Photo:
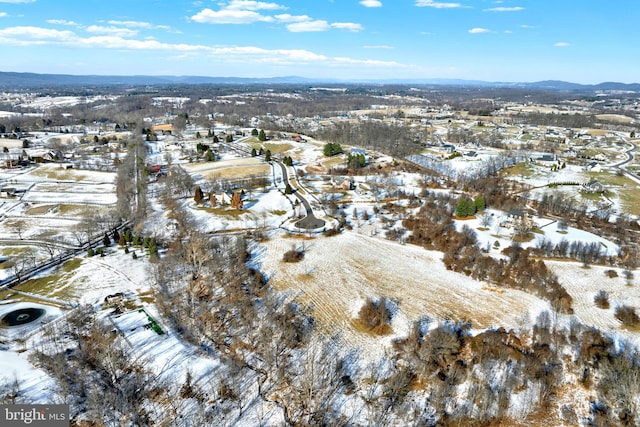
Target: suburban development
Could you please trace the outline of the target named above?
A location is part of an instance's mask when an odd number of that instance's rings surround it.
[[[4,89],[0,97],[0,394],[3,403],[68,403],[72,425],[349,425],[636,425],[639,421],[640,282],[638,278],[640,231],[639,90],[602,87],[576,89],[426,85],[254,84],[59,86]]]

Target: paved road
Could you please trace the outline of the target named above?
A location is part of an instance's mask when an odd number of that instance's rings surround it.
[[[315,217],[313,210],[310,204],[306,198],[301,195],[298,191],[294,190],[294,194],[303,205],[306,211],[306,216],[302,219],[295,223],[295,227],[308,230],[313,229],[318,229],[324,227],[327,223],[322,219]],[[286,167],[283,163],[275,161],[281,168],[285,185],[289,182],[288,172]]]
[[[60,265],[66,261],[86,253],[89,247],[97,247],[101,245],[104,235],[101,233],[93,239],[90,244],[88,243],[80,247],[66,247],[63,245],[55,245],[66,249],[63,253],[49,259],[41,262],[21,272],[20,277],[12,276],[6,278],[0,281],[0,290],[8,289],[28,279],[38,273],[43,271]],[[130,223],[126,222],[115,228],[120,232]],[[28,241],[18,240],[13,244],[22,244]],[[38,241],[32,241],[31,244],[42,244]],[[2,242],[9,242],[6,239]]]
[[[629,142],[632,146],[632,148],[626,151],[628,158],[625,160],[616,164],[611,165],[611,166],[616,167],[620,167],[631,162],[634,158],[633,153],[637,148],[637,146],[633,143],[629,141]]]

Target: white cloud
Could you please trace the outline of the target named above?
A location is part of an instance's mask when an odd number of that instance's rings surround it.
[[[416,6],[421,7],[428,7],[440,9],[449,8],[459,8],[463,7],[463,5],[459,3],[442,2],[438,2],[431,0],[417,0],[416,2]]]
[[[306,15],[296,15],[298,16],[287,14],[281,14],[273,16],[281,23],[301,22],[305,22],[313,20],[308,16]]]
[[[524,24],[520,26],[521,28],[526,29],[533,29],[537,27],[530,25]]]
[[[363,30],[364,29],[361,24],[356,23],[344,22],[337,22],[331,24],[331,27],[334,28],[347,30],[353,32],[358,32]]]
[[[350,58],[342,57],[331,58],[338,63],[343,64],[349,64],[367,66],[374,66],[393,67],[397,67],[401,68],[406,67],[401,64],[394,61],[367,60],[362,60]]]
[[[477,34],[486,33],[490,32],[490,30],[483,28],[473,28],[469,30],[468,29],[468,33],[473,34]]]
[[[323,32],[332,29],[340,29],[355,32],[362,31],[363,28],[361,24],[349,22],[340,22],[330,23],[325,20],[318,19],[314,19],[306,15],[279,14],[271,16],[256,12],[256,10],[271,10],[288,9],[276,3],[272,3],[247,0],[231,0],[230,2],[221,4],[221,10],[215,11],[207,7],[191,17],[192,21],[200,23],[217,24],[249,24],[257,22],[275,22],[284,24],[288,31],[293,32]],[[362,0],[370,2],[372,0]]]
[[[365,7],[372,8],[382,7],[382,2],[378,0],[361,0],[360,3],[361,5]]]
[[[20,26],[0,29],[0,44],[19,46],[61,46],[77,48],[167,52],[180,57],[198,54],[212,57],[218,61],[231,62],[251,62],[267,64],[298,64],[314,66],[319,64],[334,67],[349,65],[368,67],[381,67],[400,68],[405,66],[396,62],[370,59],[360,59],[340,57],[329,57],[306,50],[300,49],[267,49],[251,46],[215,46],[163,43],[154,39],[136,40],[112,35],[83,37],[67,30],[62,31],[36,27]]]
[[[334,23],[329,23],[324,20],[315,20],[311,21],[306,21],[288,24],[286,27],[290,32],[321,32],[330,30],[331,28],[347,30],[353,32],[362,31],[363,27],[359,24],[355,23],[340,22]]]
[[[17,27],[11,27],[0,29],[0,43],[10,44],[22,46],[28,45],[49,44],[73,41],[77,36],[72,31],[64,30],[65,31],[28,26],[19,26]]]
[[[567,42],[557,42],[552,46],[557,47],[566,47],[571,46],[571,44]]]
[[[327,21],[323,20],[315,20],[313,21],[309,21],[294,23],[286,25],[286,28],[291,32],[320,32],[329,30],[331,27]]]
[[[190,18],[197,23],[222,24],[250,24],[256,22],[269,22],[273,21],[273,18],[268,16],[264,16],[256,12],[247,10],[237,10],[225,9],[218,11],[216,11],[206,8]]]
[[[150,30],[158,29],[163,30],[174,33],[181,33],[178,31],[173,29],[168,25],[157,25],[142,21],[128,21],[110,20],[106,22],[111,25],[121,26],[131,28],[149,29]]]
[[[0,12],[0,18],[6,17],[9,15],[5,12]]]
[[[72,26],[79,26],[79,24],[73,21],[62,19],[51,19],[46,21],[47,22],[51,24],[59,25]]]
[[[525,10],[523,9],[525,8],[517,6],[519,7],[498,7],[486,9],[484,9],[484,11],[491,12],[515,12]]]
[[[87,32],[99,34],[105,34],[113,36],[122,37],[133,37],[137,35],[138,31],[127,28],[122,28],[111,26],[107,27],[103,26],[92,25],[86,28]]]
[[[252,11],[259,10],[273,10],[288,9],[284,6],[282,6],[275,3],[271,3],[255,1],[247,0],[233,0],[227,4],[223,9],[232,10],[248,10]]]

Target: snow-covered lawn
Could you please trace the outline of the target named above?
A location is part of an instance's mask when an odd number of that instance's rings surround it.
[[[520,243],[521,247],[535,247],[540,239],[545,239],[555,245],[564,240],[568,242],[582,242],[585,244],[595,243],[599,244],[602,252],[607,255],[616,255],[619,251],[619,246],[613,242],[589,232],[571,227],[569,227],[565,230],[558,230],[557,221],[545,218],[533,217],[533,220],[539,230],[532,234],[535,236],[532,240]],[[506,213],[504,212],[492,209],[487,209],[484,214],[479,214],[474,219],[455,220],[456,227],[459,231],[466,225],[475,231],[480,247],[484,249],[488,247],[497,252],[513,244],[511,238],[514,229],[510,228],[499,227],[506,217]],[[482,226],[482,215],[487,215],[491,217],[490,224],[486,227]],[[495,241],[499,241],[499,247],[494,247]]]

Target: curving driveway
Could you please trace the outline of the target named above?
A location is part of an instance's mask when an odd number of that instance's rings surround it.
[[[302,219],[295,223],[295,225],[297,228],[309,230],[323,228],[327,223],[322,219],[315,217],[313,210],[310,204],[306,198],[301,195],[298,191],[294,190],[293,194],[295,195],[305,208],[306,212],[306,216]],[[274,161],[280,166],[283,176],[283,180],[285,184],[289,182],[289,178],[286,166],[282,163],[278,161]]]

